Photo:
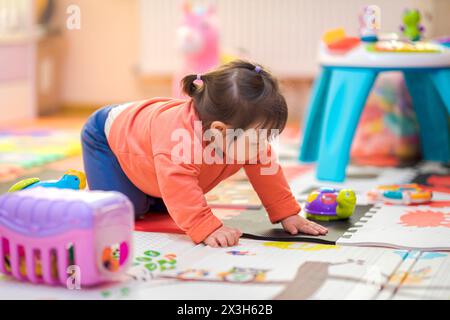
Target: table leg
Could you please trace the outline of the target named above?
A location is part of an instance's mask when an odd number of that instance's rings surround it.
[[[377,71],[366,69],[350,69],[336,69],[332,71],[330,86],[328,92],[324,117],[322,134],[320,143],[319,158],[317,170],[317,179],[342,182],[345,178],[346,167],[349,161],[351,143],[363,109],[370,91],[377,76]]]
[[[331,71],[328,69],[323,69],[316,80],[311,94],[310,101],[307,111],[308,112],[304,126],[303,136],[303,140],[300,151],[299,160],[305,162],[313,162],[318,159],[320,135],[321,134],[323,118],[327,92],[329,85]]]
[[[421,145],[423,158],[430,161],[437,161],[448,162],[450,159],[450,141],[448,121],[448,114],[440,96],[432,82],[432,77],[433,71],[428,72],[412,71],[405,71],[404,74],[407,86],[413,101],[413,106],[416,113],[419,124]]]
[[[436,89],[439,93],[443,103],[445,104],[447,111],[448,114],[450,114],[450,69],[444,69],[434,72],[430,72],[430,76],[436,88]]]

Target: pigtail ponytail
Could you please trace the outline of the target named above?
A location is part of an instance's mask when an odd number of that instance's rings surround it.
[[[192,98],[194,106],[202,123],[204,128],[209,129],[213,121],[220,121],[236,129],[247,129],[257,122],[260,127],[266,129],[278,129],[280,133],[285,127],[287,116],[287,104],[278,87],[278,83],[268,70],[261,65],[241,60],[235,60],[212,71],[198,75],[192,74],[184,77],[180,84],[184,94]]]
[[[182,86],[182,89],[183,93],[184,93],[190,97],[194,97],[198,91],[199,89],[195,82],[198,78],[198,76],[196,75],[188,75],[183,78],[181,82]]]

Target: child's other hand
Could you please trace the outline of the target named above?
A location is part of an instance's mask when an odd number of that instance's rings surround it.
[[[209,235],[203,242],[207,245],[214,248],[221,247],[228,247],[237,245],[239,243],[239,239],[242,235],[242,232],[240,230],[223,226]]]
[[[291,216],[281,221],[283,226],[284,230],[293,235],[299,234],[297,233],[301,232],[306,234],[315,235],[326,235],[329,231],[324,227],[318,224],[304,218],[298,215],[294,215],[296,216]]]

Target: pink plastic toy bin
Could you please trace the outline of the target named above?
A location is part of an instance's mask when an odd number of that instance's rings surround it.
[[[84,286],[92,286],[106,281],[119,280],[123,275],[131,263],[132,241],[132,232],[134,228],[133,206],[126,196],[116,192],[103,192],[81,191],[46,188],[37,188],[6,194],[0,197],[0,272],[20,280],[53,285],[67,285],[70,280]]]

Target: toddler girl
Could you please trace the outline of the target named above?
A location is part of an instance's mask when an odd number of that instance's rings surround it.
[[[245,172],[267,211],[272,224],[280,222],[285,230],[293,235],[299,232],[315,235],[322,235],[328,233],[325,228],[298,215],[301,209],[291,192],[282,170],[278,165],[268,143],[273,135],[283,131],[287,118],[287,106],[274,77],[260,66],[244,61],[235,61],[207,74],[186,76],[182,82],[184,91],[190,98],[186,100],[163,98],[156,98],[106,107],[99,110],[90,117],[82,131],[83,159],[90,190],[115,190],[127,195],[133,204],[137,216],[150,212],[167,211],[176,223],[196,243],[202,243],[214,247],[236,246],[242,233],[236,229],[225,227],[219,219],[213,215],[204,195],[222,181],[244,168]]]

